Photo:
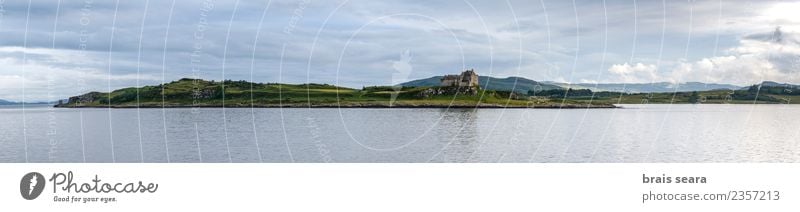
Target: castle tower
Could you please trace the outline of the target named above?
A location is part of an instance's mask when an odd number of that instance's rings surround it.
[[[455,86],[460,87],[476,87],[479,85],[478,80],[478,76],[474,70],[475,69],[470,69],[463,72],[459,75],[445,75],[441,80],[440,86],[445,87]]]
[[[467,86],[469,87],[478,86],[478,76],[475,72],[474,69],[470,69],[461,73],[461,81],[460,86]]]

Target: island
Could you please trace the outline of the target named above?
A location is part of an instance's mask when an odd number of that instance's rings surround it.
[[[220,81],[185,78],[172,82],[151,86],[125,88],[107,92],[91,92],[78,96],[70,97],[68,101],[55,105],[55,107],[75,108],[88,107],[132,108],[191,107],[261,107],[265,108],[282,107],[339,108],[614,108],[614,104],[566,100],[549,100],[530,98],[526,95],[511,91],[481,89],[477,75],[472,69],[457,75],[448,75],[442,78],[437,86],[367,86],[357,89],[325,84],[310,83],[304,84],[260,83],[228,80]]]
[[[277,107],[338,108],[617,108],[619,104],[792,104],[800,102],[800,86],[768,82],[741,88],[735,87],[694,91],[656,92],[627,92],[623,90],[604,90],[597,86],[544,83],[518,77],[498,78],[479,76],[471,69],[457,74],[434,77],[388,86],[365,86],[359,89],[326,84],[310,83],[302,84],[262,83],[228,80],[220,81],[186,78],[158,85],[118,89],[111,92],[90,92],[82,95],[71,97],[66,101],[59,102],[55,107],[74,108],[90,107],[115,108],[167,108],[190,107],[248,107],[271,108]]]

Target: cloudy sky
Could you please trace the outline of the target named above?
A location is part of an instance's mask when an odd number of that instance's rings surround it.
[[[480,74],[500,77],[519,76],[541,81],[578,82],[681,82],[694,81],[745,85],[765,80],[800,83],[800,2],[784,1],[658,1],[612,0],[570,1],[557,0],[489,1],[464,0],[440,1],[417,0],[409,1],[328,1],[306,0],[223,1],[207,0],[181,1],[51,1],[0,0],[0,99],[34,101],[59,99],[90,91],[107,91],[129,86],[158,84],[186,77],[292,83],[318,82],[353,87],[380,85],[457,72],[472,67]]]

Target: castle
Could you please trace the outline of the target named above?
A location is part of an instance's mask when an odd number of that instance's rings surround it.
[[[443,76],[440,82],[440,86],[445,87],[449,87],[453,86],[458,87],[478,87],[478,76],[475,72],[474,69],[470,69],[463,72],[459,75],[447,75]]]

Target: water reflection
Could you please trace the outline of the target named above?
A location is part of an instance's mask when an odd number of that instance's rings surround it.
[[[444,144],[440,151],[430,159],[430,161],[443,162],[466,162],[469,156],[475,153],[479,144],[478,125],[478,109],[440,109],[441,117],[439,128],[437,132],[437,141]]]

